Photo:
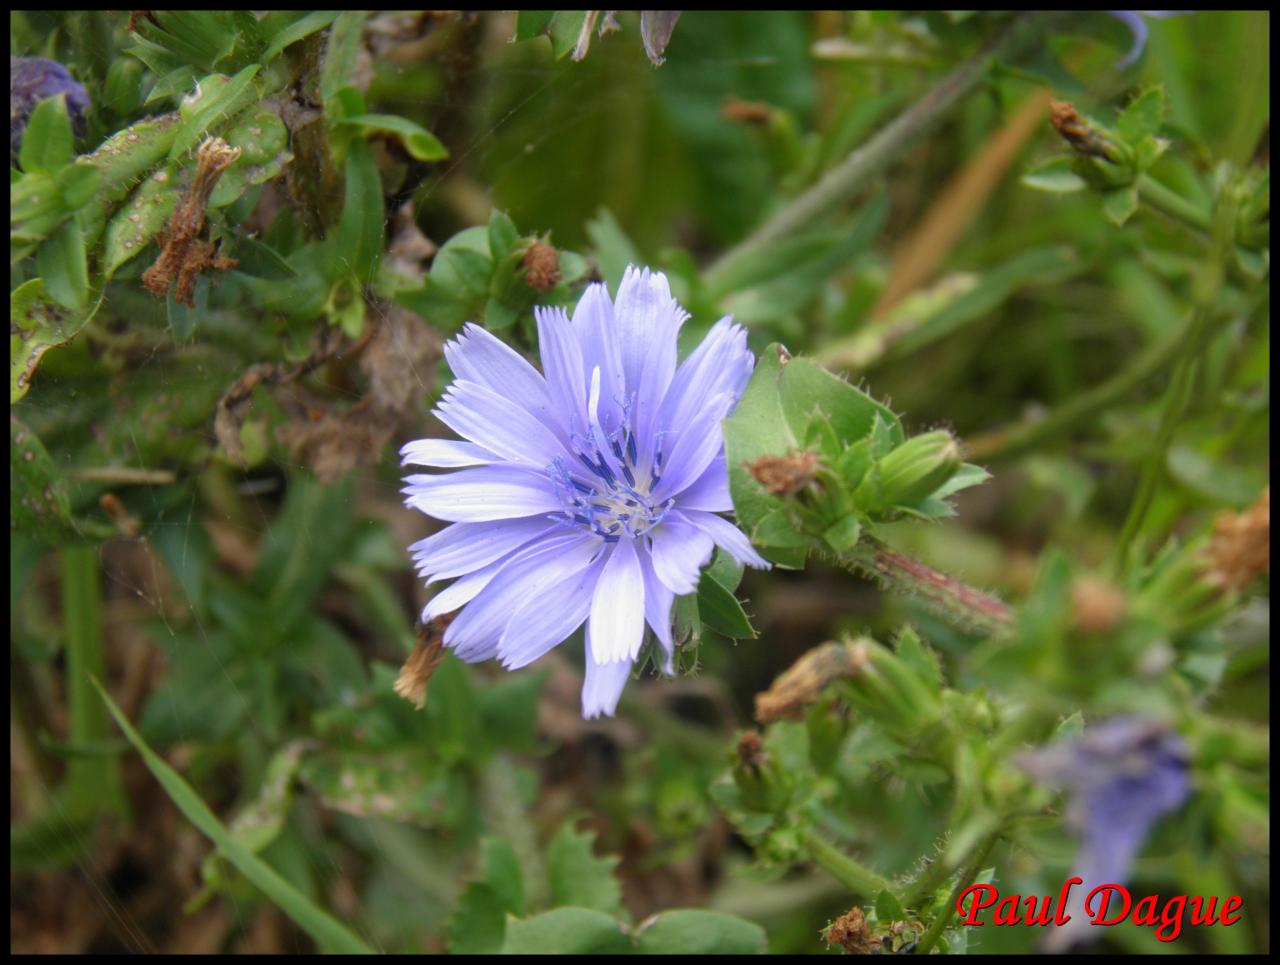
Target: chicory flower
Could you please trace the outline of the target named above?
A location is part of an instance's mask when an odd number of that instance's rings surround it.
[[[1180,736],[1158,721],[1137,717],[1117,717],[1090,727],[1081,738],[1025,754],[1020,762],[1026,770],[1048,786],[1066,788],[1071,795],[1065,820],[1081,843],[1075,870],[1084,883],[1073,894],[1068,910],[1073,920],[1050,939],[1050,947],[1060,951],[1086,936],[1083,901],[1093,888],[1105,884],[1125,885],[1134,859],[1156,820],[1180,807],[1189,794],[1188,753]]]
[[[1162,19],[1191,11],[1107,11],[1107,13],[1123,22],[1129,28],[1134,42],[1126,56],[1116,63],[1116,69],[1124,69],[1136,62],[1144,51],[1148,36],[1148,26],[1144,18]]]
[[[444,635],[444,644],[469,663],[498,658],[508,670],[526,666],[586,625],[586,665],[582,704],[584,718],[613,714],[649,626],[662,649],[666,673],[673,672],[672,607],[675,596],[695,592],[701,570],[718,545],[742,564],[766,567],[745,536],[720,514],[732,510],[721,423],[734,409],[754,368],[744,330],[727,316],[714,325],[700,345],[677,366],[677,334],[687,315],[672,297],[665,275],[631,267],[626,272],[613,303],[603,283],[587,288],[570,318],[561,309],[535,308],[543,373],[486,330],[470,324],[444,350],[455,378],[435,413],[464,440],[423,439],[402,448],[403,463],[455,471],[407,476],[406,503],[451,526],[409,547],[420,574],[428,583],[453,579],[423,610],[424,621],[459,609]]]
[[[18,154],[29,116],[40,101],[65,93],[67,112],[77,136],[84,134],[85,116],[91,104],[87,90],[74,80],[70,72],[64,65],[49,59],[10,56],[11,78],[11,156]]]

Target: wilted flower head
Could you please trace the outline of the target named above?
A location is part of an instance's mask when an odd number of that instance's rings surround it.
[[[1065,819],[1082,844],[1074,869],[1084,883],[1072,894],[1072,901],[1081,903],[1090,890],[1102,884],[1125,884],[1133,860],[1152,826],[1159,818],[1181,806],[1189,793],[1188,754],[1181,737],[1160,722],[1138,717],[1119,717],[1091,726],[1081,738],[1025,754],[1019,763],[1030,773],[1047,785],[1066,789],[1071,796]],[[1053,944],[1063,948],[1084,935],[1070,926],[1086,924],[1082,903],[1068,908],[1073,920],[1051,939]]]
[[[19,150],[28,118],[38,102],[60,94],[66,94],[67,113],[77,134],[84,134],[84,116],[90,105],[90,98],[85,88],[75,81],[66,67],[56,61],[40,58],[11,57],[11,154]]]
[[[444,644],[469,663],[497,657],[509,670],[528,665],[586,624],[585,718],[613,713],[649,625],[662,648],[667,672],[672,672],[672,599],[696,590],[700,570],[718,545],[743,564],[766,566],[737,527],[717,514],[731,510],[721,422],[734,409],[754,366],[744,330],[725,317],[678,367],[676,335],[687,314],[674,302],[664,275],[629,267],[612,303],[602,283],[587,288],[570,318],[561,309],[535,308],[543,373],[486,330],[470,324],[444,350],[455,378],[435,414],[466,440],[422,439],[402,447],[403,462],[455,472],[408,476],[406,504],[454,525],[409,547],[427,583],[454,578],[424,609],[423,620],[464,607],[445,632]]]

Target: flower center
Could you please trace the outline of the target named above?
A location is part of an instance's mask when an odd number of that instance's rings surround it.
[[[675,500],[670,498],[658,503],[650,496],[650,489],[657,479],[636,473],[638,457],[635,441],[624,427],[607,438],[598,426],[593,426],[592,439],[574,438],[572,448],[574,460],[558,459],[546,469],[564,503],[567,521],[586,529],[608,542],[616,542],[623,537],[634,539],[644,534],[660,523]]]

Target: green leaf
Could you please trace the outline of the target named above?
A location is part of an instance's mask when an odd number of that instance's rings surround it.
[[[239,235],[230,249],[230,254],[237,259],[238,263],[235,270],[244,274],[269,280],[284,280],[297,277],[299,272],[272,247],[248,235]]]
[[[37,270],[45,285],[45,289],[53,299],[66,308],[77,311],[85,308],[89,295],[87,262],[84,237],[76,218],[71,218],[41,246],[37,254]]]
[[[202,833],[218,846],[221,852],[247,878],[326,951],[353,954],[373,954],[373,950],[328,913],[314,904],[232,835],[185,780],[148,746],[100,684],[94,679],[94,684],[122,732],[142,757],[145,764],[177,807]]]
[[[905,920],[908,915],[898,899],[891,891],[884,889],[877,895],[874,906],[878,922],[887,923]]]
[[[494,954],[503,949],[509,912],[505,907],[501,898],[493,887],[482,881],[467,884],[446,924],[449,951],[453,954]]]
[[[268,45],[261,55],[261,63],[266,64],[281,54],[286,47],[326,27],[342,16],[353,16],[353,14],[334,11],[313,11],[280,28],[272,37]],[[363,14],[358,14],[359,18],[363,21]]]
[[[516,246],[520,239],[519,232],[511,218],[505,213],[495,208],[491,214],[488,226],[488,236],[490,255],[495,262],[499,262],[509,254]]]
[[[703,622],[713,630],[732,639],[754,639],[756,634],[743,608],[732,592],[720,584],[705,571],[698,584],[697,597],[699,613]]]
[[[320,89],[326,115],[330,122],[341,114],[337,111],[339,92],[353,84],[362,38],[363,27],[367,14],[362,11],[344,11],[335,19],[328,38],[320,80]]]
[[[496,837],[487,837],[481,840],[482,878],[468,884],[447,924],[450,951],[457,954],[494,953],[502,948],[508,914],[518,916],[525,914],[523,877],[515,851],[507,841]]]
[[[73,135],[67,111],[65,93],[39,101],[29,118],[26,129],[22,136],[19,161],[23,171],[52,173],[71,162],[73,154]]]
[[[616,915],[621,912],[621,891],[613,874],[618,860],[614,857],[596,857],[592,851],[593,834],[575,832],[572,820],[566,820],[548,845],[547,856],[547,868],[553,904],[557,906],[578,906]]]
[[[764,930],[757,924],[725,913],[695,909],[678,909],[659,913],[640,924],[635,931],[636,951],[641,954],[664,954],[688,956],[710,954],[766,954],[767,940]]]
[[[219,74],[212,74],[201,79],[194,96],[184,99],[180,107],[182,123],[174,138],[168,155],[171,160],[182,158],[203,139],[210,127],[230,120],[255,101],[258,96],[252,81],[260,70],[260,65],[251,64],[232,77]]]
[[[1130,145],[1135,147],[1144,139],[1155,136],[1162,126],[1165,101],[1163,87],[1155,86],[1144,91],[1132,100],[1119,115],[1116,124],[1116,130]]]
[[[1057,156],[1025,172],[1021,180],[1024,185],[1037,190],[1058,194],[1070,193],[1082,190],[1087,187],[1087,182],[1074,169],[1072,156]]]
[[[1138,188],[1135,184],[1109,190],[1103,193],[1103,210],[1108,220],[1118,227],[1123,226],[1132,215],[1137,211],[1139,204]]]
[[[574,50],[582,36],[587,17],[587,11],[555,11],[552,15],[547,30],[552,45],[553,55],[557,60]]]
[[[752,377],[734,413],[724,422],[725,448],[735,512],[739,521],[750,537],[775,561],[793,567],[803,566],[807,538],[801,547],[789,547],[779,554],[775,540],[764,542],[760,528],[762,521],[769,517],[787,519],[781,499],[768,493],[750,474],[747,465],[762,456],[785,454],[799,446],[783,414],[779,389],[785,350],[775,344],[768,347],[760,357]]]
[[[334,126],[354,126],[364,131],[393,135],[400,140],[409,154],[418,161],[435,161],[449,157],[447,149],[435,136],[415,122],[397,115],[366,113],[353,116],[343,117],[334,122]]]
[[[11,526],[15,530],[44,542],[60,534],[67,535],[71,532],[70,507],[65,485],[45,447],[37,435],[11,412]]]
[[[368,283],[375,273],[382,251],[384,219],[384,205],[381,182],[371,147],[365,141],[356,141],[349,148],[346,167],[346,187],[343,210],[337,233],[338,260],[345,271],[350,271],[363,283]]]
[[[552,17],[554,12],[549,10],[537,10],[533,11],[521,11],[517,12],[515,35],[513,39],[518,42],[532,39],[546,32],[551,24]]]
[[[602,276],[611,291],[617,291],[627,265],[642,263],[634,244],[625,233],[612,213],[606,208],[601,208],[594,219],[587,223],[586,228]]]
[[[620,923],[605,913],[588,908],[567,907],[557,909],[526,919],[508,917],[506,925],[505,937],[501,950],[502,954],[616,954],[630,951],[630,943]]]
[[[11,292],[11,404],[22,398],[28,391],[31,380],[42,356],[50,349],[66,344],[92,319],[102,301],[101,297],[85,310],[73,312],[58,305],[49,295],[42,278],[35,278],[26,282]]]

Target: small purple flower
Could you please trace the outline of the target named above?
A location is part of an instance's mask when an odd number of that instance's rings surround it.
[[[84,116],[90,106],[90,98],[84,87],[75,81],[66,67],[56,61],[40,58],[11,57],[11,153],[16,154],[19,150],[29,116],[39,102],[59,94],[66,94],[67,113],[78,136],[84,133]]]
[[[406,504],[453,525],[409,547],[420,574],[428,583],[454,578],[423,610],[424,621],[463,607],[445,631],[444,644],[469,663],[497,657],[509,670],[529,665],[586,623],[586,667],[582,707],[584,718],[612,715],[642,645],[646,622],[664,651],[666,673],[672,673],[672,605],[675,596],[695,592],[700,572],[718,545],[741,563],[766,568],[741,531],[719,514],[731,510],[721,422],[732,412],[755,366],[744,331],[727,316],[715,324],[699,347],[677,366],[677,330],[688,316],[672,297],[664,275],[630,267],[612,303],[603,283],[587,288],[570,318],[561,309],[535,308],[544,373],[484,329],[470,324],[444,350],[455,378],[435,414],[467,441],[422,438],[401,448],[403,463],[458,471],[406,477]]]
[[[1181,737],[1160,722],[1138,717],[1119,717],[1091,726],[1081,738],[1022,755],[1020,763],[1028,772],[1047,785],[1067,789],[1071,795],[1065,820],[1082,844],[1075,871],[1084,882],[1073,892],[1068,911],[1073,920],[1050,940],[1060,950],[1085,936],[1079,927],[1086,924],[1083,903],[1090,890],[1102,884],[1125,884],[1133,861],[1153,824],[1161,817],[1178,809],[1189,794],[1187,751]]]
[[[1133,36],[1133,44],[1126,56],[1116,63],[1116,69],[1124,69],[1138,60],[1145,48],[1148,36],[1148,26],[1144,18],[1161,19],[1192,12],[1190,11],[1105,11],[1110,15],[1120,20],[1128,26]]]

